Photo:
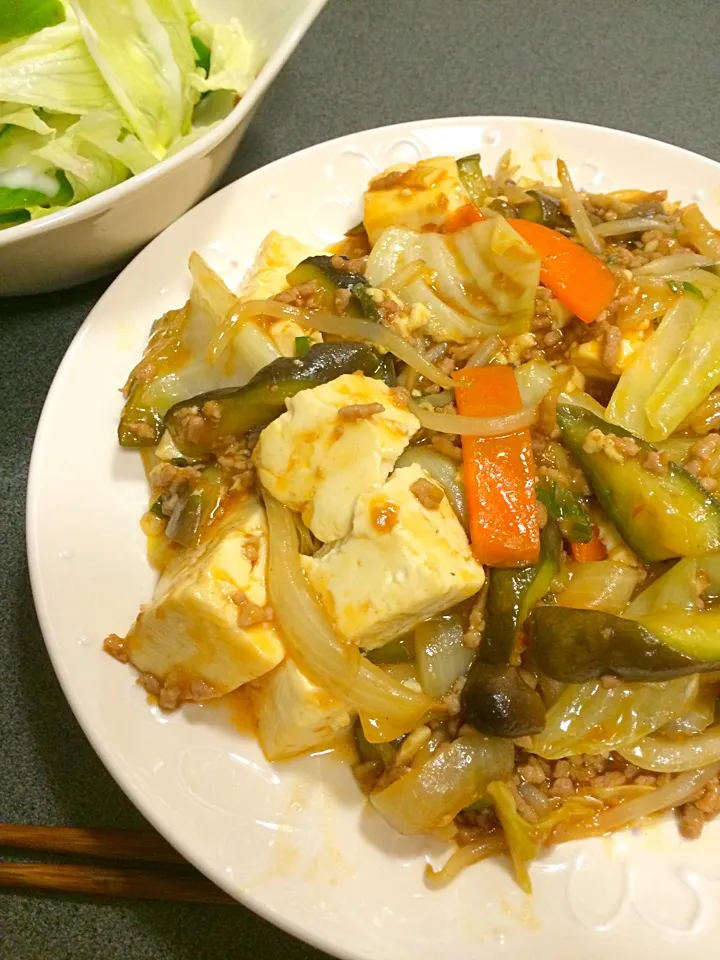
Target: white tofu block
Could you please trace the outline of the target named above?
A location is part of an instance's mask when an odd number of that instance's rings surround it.
[[[293,237],[273,231],[267,235],[261,245],[254,263],[244,278],[237,294],[243,301],[269,299],[288,288],[287,275],[305,258],[324,252],[302,243]],[[308,331],[292,320],[272,318],[268,317],[265,321],[257,320],[284,356],[295,356],[295,337],[309,336],[312,342],[322,342],[322,334],[317,331]]]
[[[267,525],[263,507],[255,495],[247,495],[236,506],[209,540],[193,552],[186,552],[173,560],[160,580],[151,604],[141,611],[126,640],[129,659],[136,668],[157,678],[164,687],[180,687],[184,699],[193,699],[193,683],[203,699],[212,693],[219,696],[263,675],[278,665],[284,657],[284,647],[272,622],[262,622],[247,626],[239,625],[243,598],[259,607],[266,606]]]
[[[262,431],[254,455],[260,481],[280,502],[301,513],[304,521],[317,538],[326,543],[337,540],[349,533],[357,497],[379,486],[388,476],[398,458],[420,426],[419,421],[382,381],[356,374],[342,375],[329,383],[301,392],[287,401],[287,411]],[[346,420],[339,413],[344,407],[379,403],[383,410],[366,419]]]
[[[436,509],[428,509],[420,503],[410,488],[418,479],[432,480],[418,464],[396,470],[384,486],[359,498],[356,505],[351,534],[338,543],[304,559],[305,572],[341,635],[367,649],[378,647],[413,628],[416,624],[475,594],[485,582],[483,567],[473,559],[465,532],[445,496]]]
[[[258,739],[265,755],[271,761],[289,759],[327,744],[350,726],[351,716],[343,703],[307,678],[292,660],[286,659],[269,674],[252,685],[252,701],[257,721]]]

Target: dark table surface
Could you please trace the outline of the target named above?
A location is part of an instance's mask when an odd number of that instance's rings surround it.
[[[609,0],[592,4],[574,0],[332,0],[268,94],[224,180],[228,182],[274,159],[314,143],[359,129],[411,119],[469,114],[510,114],[568,118],[635,131],[720,159],[720,125],[717,121],[717,36],[720,14],[718,0]],[[0,822],[139,827],[144,822],[98,761],[72,716],[50,666],[35,617],[27,573],[23,530],[26,476],[35,427],[55,370],[77,329],[109,282],[108,278],[71,291],[0,302],[0,483]],[[158,903],[110,902],[0,894],[0,960],[198,960],[252,956],[257,960],[286,957],[318,958],[322,955],[271,926],[242,907],[178,906]]]

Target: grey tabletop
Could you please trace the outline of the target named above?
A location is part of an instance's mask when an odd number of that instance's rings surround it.
[[[720,159],[720,129],[716,116],[717,31],[720,8],[715,0],[609,0],[592,4],[578,0],[332,0],[268,94],[225,178],[227,183],[270,161],[311,144],[360,129],[410,119],[471,114],[519,114],[573,119],[635,131]],[[53,375],[74,334],[112,277],[70,291],[0,302],[0,407],[2,428],[0,448],[0,822],[139,827],[144,822],[96,758],[66,704],[47,657],[34,612],[25,558],[24,509],[26,476],[35,427]],[[257,960],[322,956],[239,906],[179,906],[160,903],[114,902],[0,894],[0,960],[199,960],[252,955]]]

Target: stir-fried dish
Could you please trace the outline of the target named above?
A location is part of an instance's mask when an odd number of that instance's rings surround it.
[[[400,833],[438,836],[457,847],[430,883],[445,883],[467,864],[508,852],[522,887],[529,891],[528,863],[545,847],[576,838],[610,832],[662,811],[676,809],[682,834],[693,839],[720,809],[720,727],[715,718],[720,679],[720,419],[720,236],[695,204],[681,206],[659,191],[578,192],[562,160],[554,184],[527,179],[506,156],[492,176],[472,157],[440,157],[392,168],[369,182],[362,222],[331,250],[313,250],[292,237],[269,234],[238,294],[193,253],[191,298],[155,322],[144,356],[128,377],[119,441],[142,454],[151,492],[143,527],[161,580],[126,637],[110,636],[104,646],[139,672],[139,681],[163,709],[246,690],[261,746],[269,761],[286,760],[352,736],[356,779],[375,811]]]

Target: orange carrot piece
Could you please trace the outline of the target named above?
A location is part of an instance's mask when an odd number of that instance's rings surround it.
[[[597,526],[593,526],[593,535],[591,541],[584,543],[574,541],[570,542],[570,548],[572,556],[575,561],[584,562],[600,561],[607,558],[607,551],[599,535],[599,531]]]
[[[468,203],[448,215],[441,229],[442,233],[452,233],[462,229],[474,223],[485,219],[483,215],[474,203]]]
[[[539,528],[537,504],[535,493],[535,473],[529,428],[499,437],[482,437],[462,436],[464,473],[473,553],[478,562],[492,566],[516,566],[536,563],[539,556]],[[510,367],[497,365],[462,369],[454,374],[455,379],[472,382],[466,385],[458,383],[455,392],[457,408],[463,416],[492,416],[509,414],[521,410],[522,404],[514,372]]]
[[[517,219],[508,220],[517,231],[541,256],[540,280],[564,305],[586,323],[594,321],[608,306],[616,294],[616,281],[612,272],[602,260],[555,230],[534,222]]]

